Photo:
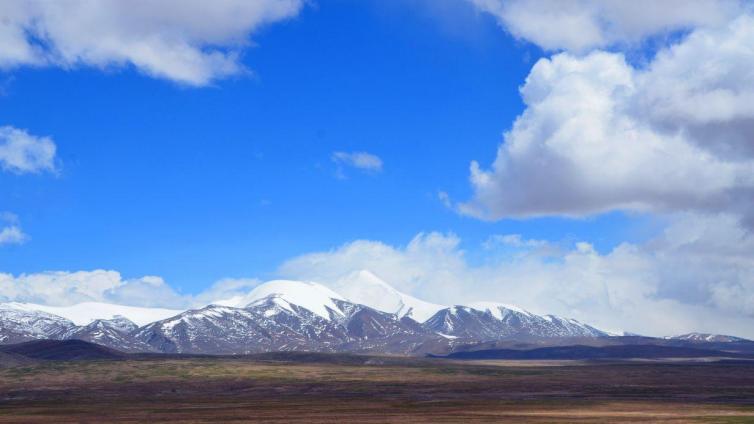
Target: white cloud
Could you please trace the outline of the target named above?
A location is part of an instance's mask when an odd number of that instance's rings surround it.
[[[117,271],[95,270],[90,271],[66,272],[62,271],[31,274],[22,274],[16,277],[9,274],[0,274],[0,299],[11,301],[30,302],[50,305],[63,306],[88,301],[119,303],[136,306],[175,306],[185,303],[182,298],[159,277],[146,277],[124,280]]]
[[[50,272],[34,274],[23,274],[16,277],[9,274],[0,274],[0,299],[39,303],[54,305],[63,305],[92,300],[102,301],[104,291],[115,288],[123,284],[119,273],[112,271],[97,270],[90,272]]]
[[[28,239],[28,235],[24,234],[20,227],[15,225],[11,225],[0,229],[0,245],[7,244],[20,244],[24,242]]]
[[[365,269],[371,271],[400,290],[415,294],[430,293],[432,297],[441,296],[453,299],[457,294],[456,279],[465,267],[463,253],[459,248],[460,239],[453,235],[443,235],[438,233],[418,234],[406,247],[396,248],[377,241],[361,240],[354,241],[332,251],[307,254],[287,261],[280,267],[279,272],[282,276],[316,281],[326,284],[340,279],[353,272]],[[448,290],[441,294],[431,292],[441,287]],[[430,297],[429,301],[439,301]],[[424,286],[431,283],[431,288]]]
[[[497,18],[502,26],[516,38],[527,40],[547,50],[557,50],[586,51],[593,48],[640,43],[644,38],[676,31],[704,27],[715,27],[723,25],[744,10],[742,3],[735,0],[642,0],[620,1],[580,0],[468,0],[480,10],[491,14]]]
[[[452,202],[448,193],[444,191],[438,191],[437,195],[438,199],[444,206],[448,208],[452,208],[453,206]]]
[[[365,152],[345,152],[339,151],[333,153],[331,156],[332,161],[339,165],[343,165],[371,172],[381,172],[383,165],[382,159],[373,154]]]
[[[485,219],[550,215],[581,216],[612,210],[667,211],[718,211],[736,213],[753,222],[751,201],[754,190],[754,146],[750,137],[754,122],[754,78],[750,71],[754,66],[754,18],[743,15],[722,29],[697,30],[681,43],[660,52],[646,69],[637,69],[628,64],[621,53],[594,52],[582,57],[564,53],[536,62],[521,90],[526,108],[506,134],[491,169],[483,170],[476,161],[471,164],[471,180],[475,195],[470,201],[457,206],[461,212]]]
[[[634,113],[667,133],[681,132],[700,147],[728,160],[749,159],[754,158],[754,143],[751,138],[754,127],[754,75],[751,70],[754,65],[754,14],[740,17],[721,29],[692,32],[683,42],[659,52],[646,71],[637,73],[637,81],[640,87]]]
[[[42,0],[21,0],[0,3],[0,67],[9,68],[20,66],[58,66],[66,68],[89,66],[100,68],[132,66],[149,75],[192,85],[205,85],[216,79],[245,71],[239,60],[242,51],[251,44],[248,36],[263,25],[295,16],[303,6],[303,0],[215,0],[210,2],[195,0],[165,0],[157,2],[145,0],[101,0],[97,1],[75,0],[46,1]]]
[[[0,302],[9,301],[28,302],[56,306],[66,306],[89,301],[148,307],[182,308],[201,307],[212,302],[246,294],[254,287],[259,284],[259,280],[251,279],[230,279],[220,280],[199,294],[193,295],[179,293],[159,276],[145,276],[137,278],[124,279],[119,272],[111,270],[74,271],[55,271],[16,275],[0,273]]]
[[[0,238],[0,246],[7,244],[21,244],[27,241],[30,238],[22,231],[17,215],[7,212],[0,212]]]
[[[281,266],[280,273],[285,277],[315,280],[334,286],[344,283],[354,271],[369,270],[399,289],[422,299],[443,304],[457,304],[483,300],[517,304],[538,313],[553,313],[576,318],[610,330],[623,330],[658,336],[694,331],[726,332],[754,337],[754,285],[754,241],[731,216],[682,215],[662,234],[644,245],[622,244],[606,254],[599,254],[589,243],[579,242],[566,248],[540,240],[526,240],[517,235],[499,236],[494,242],[506,244],[507,249],[491,251],[483,263],[472,265],[460,247],[460,240],[454,236],[435,233],[420,234],[404,247],[396,247],[374,241],[358,240],[331,251],[308,254],[292,259]]]
[[[160,277],[156,276],[146,276],[138,278],[124,280],[120,278],[120,273],[115,273],[113,277],[117,276],[117,279],[110,280],[113,284],[100,292],[94,291],[87,293],[94,300],[110,303],[123,304],[136,306],[182,308],[192,305],[191,297],[179,294]],[[106,271],[112,274],[114,271]],[[95,274],[101,271],[94,271]]]
[[[263,281],[252,278],[226,278],[216,282],[208,289],[193,298],[193,305],[203,305],[218,301],[227,300],[236,297],[242,297],[250,292],[254,288]]]
[[[0,166],[4,170],[16,173],[37,173],[45,171],[50,172],[55,172],[55,162],[56,146],[50,137],[40,137],[29,134],[27,131],[3,125],[0,129]]]

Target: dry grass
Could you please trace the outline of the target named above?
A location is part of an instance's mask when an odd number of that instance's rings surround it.
[[[743,364],[674,364],[644,363],[622,364],[548,363],[451,363],[435,361],[387,361],[387,365],[363,365],[336,363],[288,363],[219,358],[204,359],[165,359],[91,362],[56,362],[0,370],[0,422],[134,422],[157,421],[210,422],[224,421],[311,422],[505,422],[754,422],[754,366]]]

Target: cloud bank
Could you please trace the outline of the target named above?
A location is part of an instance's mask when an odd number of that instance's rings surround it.
[[[403,292],[430,302],[449,305],[469,303],[482,300],[514,304],[538,313],[549,313],[575,318],[610,331],[624,331],[655,336],[671,335],[699,331],[754,337],[754,239],[735,217],[727,215],[678,214],[662,233],[642,244],[623,243],[606,253],[597,252],[589,242],[568,242],[528,239],[517,234],[494,235],[474,249],[483,252],[482,258],[470,259],[462,247],[462,241],[453,234],[421,233],[404,246],[394,246],[375,240],[356,240],[329,251],[307,253],[284,262],[276,273],[278,277],[316,281],[337,289],[358,283],[359,271],[368,270]],[[57,305],[68,305],[85,301],[96,301],[136,306],[179,308],[199,307],[212,302],[245,295],[262,281],[255,279],[226,279],[217,282],[204,292],[195,295],[181,294],[159,277],[153,276],[125,279],[116,271],[96,270],[75,272],[51,272],[18,275],[0,274],[0,301],[18,301]]]
[[[56,271],[28,274],[13,275],[0,272],[0,302],[10,301],[36,303],[53,306],[66,306],[88,301],[119,304],[131,306],[160,307],[180,309],[204,306],[214,301],[221,300],[248,293],[252,288],[259,284],[259,280],[251,279],[236,279],[220,280],[201,293],[193,295],[179,293],[159,276],[146,276],[128,279],[122,277],[119,272],[112,270],[73,271]]]
[[[87,1],[83,0],[63,0],[57,1],[28,0],[0,2],[0,68],[10,69],[20,66],[56,66],[68,69],[83,66],[106,68],[131,66],[151,76],[163,78],[190,85],[206,85],[216,79],[244,72],[244,68],[239,59],[244,49],[250,46],[249,35],[264,25],[296,16],[303,5],[303,0],[214,0],[209,2],[194,0],[168,0],[156,2],[141,0],[122,1],[118,0]]]
[[[461,247],[461,240],[456,236],[436,233],[420,234],[405,246],[392,246],[376,241],[358,240],[330,251],[307,254],[287,261],[278,270],[283,277],[314,280],[336,287],[350,281],[354,272],[363,269],[371,271],[400,290],[425,300],[442,304],[460,304],[483,300],[515,304],[539,313],[551,313],[578,319],[608,330],[620,330],[658,336],[677,334],[693,331],[729,332],[754,337],[754,243],[733,217],[677,216],[664,232],[649,242],[640,245],[625,243],[602,255],[586,242],[568,244],[539,240],[528,240],[518,235],[493,236],[485,243],[486,257],[481,265],[469,260]]]

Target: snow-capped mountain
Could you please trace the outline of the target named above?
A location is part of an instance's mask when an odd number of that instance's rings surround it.
[[[402,319],[397,316],[344,300],[340,295],[316,283],[278,280],[257,287],[246,297],[222,302],[226,305],[211,305],[201,309],[188,311],[166,320],[156,322],[140,329],[134,334],[134,338],[149,345],[156,350],[166,352],[219,353],[236,354],[284,350],[375,352],[408,354],[420,350],[423,344],[438,342],[442,338],[410,319]],[[244,307],[233,307],[226,304],[241,305],[250,300]]]
[[[111,320],[119,317],[123,317],[140,326],[176,315],[183,311],[174,309],[137,307],[97,302],[85,302],[69,306],[51,306],[28,303],[9,302],[4,305],[17,310],[30,311],[39,311],[65,318],[75,324],[80,326],[87,325],[92,322],[99,319]]]
[[[424,323],[425,327],[445,335],[465,339],[487,341],[498,340],[506,338],[521,338],[586,337],[603,337],[609,334],[574,320],[566,319],[551,315],[540,316],[518,308],[500,304],[485,303],[474,305],[477,307],[461,306],[455,306],[441,310]]]
[[[59,316],[40,311],[27,310],[22,308],[17,308],[13,303],[8,304],[0,304],[0,343],[15,343],[37,339],[60,338],[67,332],[75,328],[75,324],[69,320]]]
[[[540,316],[513,306],[488,302],[449,307],[428,303],[398,291],[372,273],[362,271],[338,282],[337,291],[317,283],[285,280],[274,280],[258,286],[248,294],[220,301],[202,308],[183,311],[91,303],[63,307],[10,303],[0,305],[0,344],[43,338],[84,340],[127,351],[223,354],[238,354],[285,350],[411,354],[446,351],[463,344],[523,338],[602,337],[608,334],[577,321],[549,315]]]
[[[340,331],[332,322],[303,308],[292,305],[281,306],[279,298],[271,296],[268,302],[259,303],[249,308],[235,308],[226,306],[212,305],[196,310],[190,310],[167,320],[159,321],[142,328],[135,333],[135,338],[148,344],[158,351],[182,353],[215,353],[238,354],[282,350],[302,350],[333,351],[327,347],[341,339]]]
[[[271,298],[280,299],[279,303],[284,309],[288,305],[295,305],[308,310],[327,320],[331,319],[331,314],[339,312],[334,300],[346,300],[341,295],[318,283],[288,280],[273,280],[258,286],[245,296],[239,296],[215,303],[221,305],[239,308],[249,306],[264,299]]]
[[[62,335],[60,339],[73,339],[82,340],[106,346],[113,347],[125,351],[148,351],[152,350],[149,346],[135,339],[131,336],[139,327],[134,323],[126,318],[121,316],[117,316],[112,319],[97,319],[84,326],[78,326],[73,328]]]
[[[681,340],[695,342],[706,342],[727,343],[747,341],[749,340],[743,338],[727,335],[714,334],[693,332],[686,334],[670,337],[668,339],[677,340]]]
[[[88,329],[88,330],[95,331],[115,332],[121,334],[129,334],[139,328],[135,323],[122,316],[117,316],[112,319],[98,319],[93,321],[85,326],[77,327],[77,331]]]
[[[408,316],[400,316],[376,310],[367,306],[343,301],[340,306],[347,316],[341,323],[347,330],[349,341],[340,347],[340,351],[373,352],[396,354],[413,354],[437,351],[447,351],[453,343],[449,339],[428,329]]]

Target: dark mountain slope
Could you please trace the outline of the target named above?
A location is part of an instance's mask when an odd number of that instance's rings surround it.
[[[443,356],[434,356],[443,358],[473,360],[480,359],[535,360],[572,360],[595,359],[645,359],[723,357],[738,358],[750,358],[754,359],[754,355],[748,355],[721,351],[717,350],[686,347],[651,345],[618,345],[597,347],[593,346],[576,345],[574,346],[564,346],[546,347],[527,350],[505,349],[498,349],[458,352]]]
[[[13,355],[19,355],[27,358],[43,360],[89,360],[118,359],[125,358],[126,354],[116,350],[92,343],[87,342],[80,340],[38,340],[11,345],[0,346],[0,352]]]

